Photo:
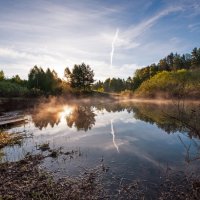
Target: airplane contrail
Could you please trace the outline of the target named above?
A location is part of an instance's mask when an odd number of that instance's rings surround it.
[[[111,66],[112,68],[113,58],[115,47],[115,43],[117,39],[119,31],[119,29],[117,29],[114,37],[112,43],[112,49],[110,53],[110,60]]]
[[[115,134],[113,126],[113,120],[111,120],[111,133],[113,137],[113,144],[118,152],[119,154],[119,150],[118,146],[115,141]]]

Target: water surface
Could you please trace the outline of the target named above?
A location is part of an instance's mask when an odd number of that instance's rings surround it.
[[[13,108],[2,110],[2,116],[11,112],[24,114],[28,121],[6,128],[10,132],[26,133],[30,137],[25,138],[20,146],[7,147],[3,149],[5,156],[1,156],[1,162],[10,161],[16,161],[21,159],[28,153],[35,154],[39,152],[38,146],[44,143],[49,143],[51,149],[57,149],[62,148],[63,152],[74,152],[69,156],[61,155],[56,158],[46,158],[42,164],[42,167],[54,173],[55,176],[62,177],[68,175],[73,176],[77,175],[83,170],[95,167],[98,164],[103,162],[105,166],[109,167],[110,175],[117,176],[129,180],[137,179],[155,183],[159,182],[169,169],[175,171],[199,171],[199,158],[200,142],[198,133],[199,127],[199,104],[178,104],[174,102],[169,104],[163,103],[145,103],[126,101],[91,101],[87,100],[77,101],[62,101],[54,99],[44,102],[36,103],[26,107],[22,106],[18,109]]]

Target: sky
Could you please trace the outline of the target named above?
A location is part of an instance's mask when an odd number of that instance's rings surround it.
[[[126,78],[133,75],[135,70],[137,69],[157,62],[171,52],[186,53],[190,53],[194,47],[200,47],[200,0],[94,0],[0,0],[0,70],[4,71],[6,77],[11,77],[14,75],[19,74],[21,78],[27,79],[29,71],[34,65],[41,66],[45,69],[48,67],[55,70],[61,78],[64,76],[64,69],[68,66],[71,70],[75,64],[87,63],[94,71],[96,80],[104,80],[109,77],[115,77]]]

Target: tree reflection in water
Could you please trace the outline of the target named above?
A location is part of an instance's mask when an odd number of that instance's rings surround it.
[[[95,124],[95,117],[96,115],[93,110],[94,107],[90,104],[86,104],[82,103],[76,104],[72,102],[63,104],[55,101],[49,101],[51,102],[47,102],[41,103],[33,108],[31,112],[32,117],[32,121],[37,128],[41,129],[45,128],[49,125],[52,127],[59,124],[63,118],[66,120],[68,127],[72,128],[74,125],[78,131],[81,130],[87,131],[91,129]]]
[[[78,131],[82,130],[87,131],[91,129],[95,124],[95,117],[96,115],[92,109],[92,107],[88,105],[80,105],[76,107],[75,107],[71,113],[66,117],[67,124],[71,129],[73,126],[77,128]]]
[[[154,124],[169,134],[177,132],[183,133],[177,135],[178,139],[183,146],[186,152],[185,159],[187,163],[189,163],[195,160],[200,159],[200,144],[197,142],[195,140],[200,138],[200,105],[197,103],[182,103],[178,102],[174,103],[164,103],[159,104],[155,103],[143,103],[127,101],[106,102],[98,102],[94,101],[84,102],[79,101],[77,102],[68,102],[68,104],[55,101],[47,103],[42,103],[38,105],[32,111],[32,120],[36,126],[40,129],[45,128],[49,125],[52,127],[59,124],[61,120],[65,120],[69,128],[75,127],[79,131],[87,131],[91,129],[95,126],[95,115],[96,117],[95,111],[120,112],[125,110],[129,113],[132,113],[134,118],[149,123]],[[190,137],[190,144],[184,144],[184,137]],[[191,146],[196,149],[196,155],[191,155]]]
[[[95,102],[90,101],[86,103],[81,101],[77,102],[60,103],[55,101],[47,103],[42,103],[40,104],[32,110],[32,120],[38,129],[46,128],[49,124],[53,127],[59,124],[62,117],[67,123],[68,127],[72,128],[73,126],[77,128],[77,130],[82,130],[87,131],[94,127],[96,122],[94,108],[98,111],[115,112],[120,112],[125,110],[129,113],[133,113],[133,118],[141,120],[153,124],[162,129],[167,133],[171,133],[178,132],[187,133],[190,138],[194,137],[196,138],[200,138],[200,106],[196,104],[170,104],[142,103],[125,101],[107,102]]]
[[[45,128],[49,125],[53,128],[54,126],[59,124],[60,122],[60,117],[59,113],[57,109],[44,109],[46,110],[41,110],[36,112],[32,114],[32,121],[33,121],[35,126],[41,130],[44,128]]]
[[[174,103],[175,104],[159,104],[161,105],[153,104],[136,104],[133,108],[134,118],[153,124],[155,124],[160,128],[164,130],[165,132],[170,133],[178,132],[187,133],[190,138],[194,137],[196,138],[200,138],[200,106],[196,104],[182,104],[182,105]]]
[[[134,117],[143,121],[153,124],[155,124],[166,132],[170,134],[171,133],[180,132],[183,134],[178,134],[177,136],[185,151],[185,160],[189,165],[193,161],[200,159],[200,145],[197,139],[200,139],[200,106],[196,103],[186,103],[177,101],[172,104],[164,104],[160,105],[152,104],[153,105],[145,104],[139,104],[136,106],[134,106]],[[184,143],[184,137],[190,137],[189,143]]]

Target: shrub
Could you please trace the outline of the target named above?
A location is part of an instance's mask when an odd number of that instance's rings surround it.
[[[0,96],[3,97],[19,97],[26,96],[28,93],[28,89],[25,87],[23,87],[15,83],[11,83],[10,81],[7,81],[3,80],[5,81],[0,81]]]
[[[140,87],[137,90],[135,94],[139,97],[147,97],[151,98],[160,96],[164,98],[169,97],[185,97],[189,98],[194,97],[199,97],[200,95],[200,71],[198,70],[193,71],[185,70],[179,70],[175,72],[172,72],[164,71],[157,74],[150,79],[142,83]]]

